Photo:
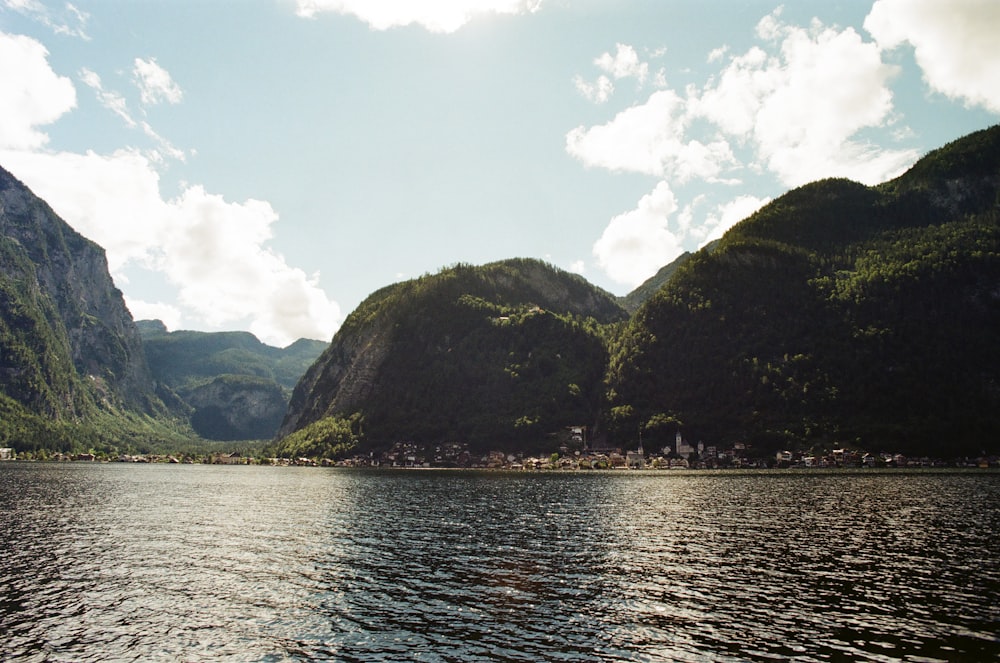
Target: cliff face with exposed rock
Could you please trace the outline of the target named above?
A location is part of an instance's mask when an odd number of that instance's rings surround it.
[[[8,172],[0,168],[0,371],[5,379],[0,384],[0,392],[31,410],[54,418],[85,416],[92,407],[152,412],[162,406],[158,401],[139,335],[120,291],[115,286],[109,274],[104,250],[69,227],[51,208]]]

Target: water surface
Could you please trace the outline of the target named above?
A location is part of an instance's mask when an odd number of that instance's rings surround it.
[[[439,471],[378,472],[316,468],[0,463],[0,659],[35,661],[172,660],[507,661],[986,660],[1000,657],[1000,474],[985,472],[707,472],[522,474]]]

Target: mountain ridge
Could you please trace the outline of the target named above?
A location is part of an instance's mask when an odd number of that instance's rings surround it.
[[[566,429],[586,427],[591,435],[617,446],[668,444],[676,434],[723,444],[739,441],[764,454],[777,449],[883,444],[915,453],[999,452],[1000,426],[1000,350],[994,340],[1000,317],[1000,126],[968,135],[930,152],[899,177],[873,187],[834,177],[788,191],[742,221],[709,247],[680,257],[626,297],[617,298],[579,277],[534,259],[513,259],[476,266],[461,264],[376,290],[350,314],[329,344],[301,341],[283,350],[268,347],[247,332],[167,332],[161,322],[134,322],[108,272],[103,249],[75,232],[7,171],[0,172],[0,444],[82,448],[196,440],[190,425],[218,439],[234,439],[234,419],[282,421],[271,448],[278,454],[335,455],[407,441],[469,443],[472,449],[546,449],[565,441]],[[280,417],[274,412],[279,392],[289,405]]]

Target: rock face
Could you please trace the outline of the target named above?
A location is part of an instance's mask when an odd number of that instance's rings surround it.
[[[162,406],[154,394],[153,380],[143,352],[140,337],[120,291],[112,283],[103,249],[74,231],[24,185],[0,167],[0,370],[5,378],[0,384],[0,391],[38,413],[59,417],[84,416],[91,405],[112,409],[125,408],[149,413]]]
[[[203,437],[219,440],[242,440],[265,439],[273,435],[281,423],[288,402],[285,394],[279,385],[271,380],[246,376],[224,375],[193,388],[185,394],[185,401],[195,409],[191,417],[192,427]]]

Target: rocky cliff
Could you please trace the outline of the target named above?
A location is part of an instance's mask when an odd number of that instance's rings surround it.
[[[0,391],[31,410],[48,416],[76,418],[86,415],[91,406],[106,409],[124,408],[149,413],[162,406],[154,394],[154,386],[136,327],[121,295],[110,277],[104,250],[72,229],[15,177],[0,167],[0,370],[6,378],[0,383]]]

